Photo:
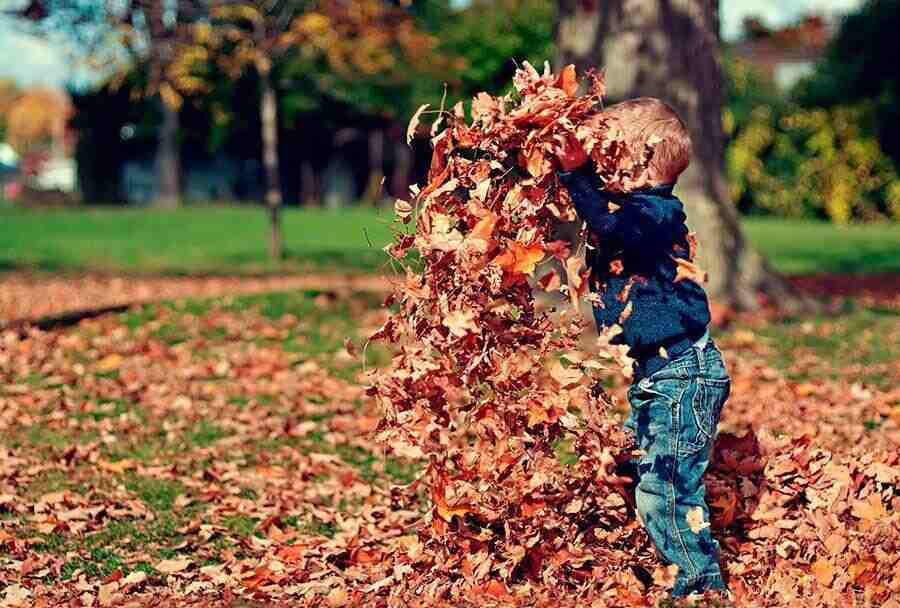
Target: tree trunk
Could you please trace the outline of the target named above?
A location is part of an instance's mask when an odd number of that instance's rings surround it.
[[[300,166],[301,178],[301,201],[304,206],[316,207],[321,206],[321,199],[317,176],[311,161],[307,159],[302,161]]]
[[[257,68],[261,83],[261,102],[260,109],[263,150],[263,162],[265,178],[265,198],[270,214],[270,252],[273,260],[278,261],[282,259],[282,244],[281,213],[282,197],[280,183],[280,172],[278,152],[278,131],[277,102],[274,88],[271,79],[271,64],[267,58],[261,57],[257,62]]]
[[[725,137],[721,120],[724,97],[720,60],[718,0],[560,0],[557,27],[560,66],[572,63],[581,71],[593,66],[606,70],[609,98],[611,102],[642,96],[658,97],[676,109],[692,134],[694,153],[690,167],[681,177],[676,191],[687,207],[689,226],[697,233],[700,244],[699,263],[709,274],[708,290],[713,301],[739,309],[754,309],[760,304],[757,296],[761,292],[784,309],[797,311],[809,304],[766,264],[765,260],[750,247],[741,231],[736,210],[729,200],[724,170]]]
[[[392,197],[405,199],[409,198],[409,189],[413,159],[411,149],[401,137],[396,137],[392,139],[394,156],[394,164],[391,181],[391,189],[390,193]]]
[[[159,130],[156,153],[156,169],[159,188],[156,199],[156,206],[167,208],[176,208],[180,202],[180,187],[181,167],[178,137],[179,125],[179,114],[178,109],[172,107],[160,98],[159,102],[162,115],[162,123]]]
[[[366,190],[364,194],[364,200],[373,205],[378,203],[383,195],[383,183],[385,178],[384,171],[384,130],[376,128],[370,131],[368,139],[368,153],[369,175],[367,182]]]

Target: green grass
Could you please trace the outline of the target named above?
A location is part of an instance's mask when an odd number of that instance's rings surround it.
[[[268,259],[268,223],[264,209],[257,207],[190,207],[176,210],[95,208],[54,210],[28,210],[0,207],[0,271],[27,268],[49,271],[78,270],[121,271],[139,273],[265,273],[277,270]],[[281,269],[320,269],[373,270],[382,266],[388,258],[381,249],[391,238],[390,213],[369,208],[356,208],[339,211],[312,209],[286,209],[283,215],[285,263]]]
[[[181,274],[194,273],[260,273],[309,270],[376,270],[384,266],[387,257],[380,249],[391,239],[391,212],[369,208],[352,208],[339,211],[286,208],[283,219],[286,262],[278,269],[268,259],[268,219],[262,207],[210,207],[190,207],[176,210],[93,208],[37,211],[0,207],[0,271],[24,268],[48,271],[86,270]],[[900,226],[893,224],[840,227],[827,223],[769,218],[747,218],[742,222],[752,243],[767,255],[777,269],[786,273],[837,272],[900,272]]]
[[[778,271],[788,274],[798,274],[828,272],[839,273],[877,273],[900,272],[900,224],[886,224],[841,226],[820,222],[766,218],[747,218],[742,223],[749,239],[769,260]]]

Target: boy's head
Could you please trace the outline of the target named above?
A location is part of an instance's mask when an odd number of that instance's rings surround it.
[[[682,120],[670,106],[656,98],[643,97],[629,100],[610,106],[599,113],[598,118],[604,121],[618,131],[633,157],[642,155],[646,145],[654,142],[652,156],[648,166],[645,179],[635,186],[655,186],[675,183],[680,175],[687,167],[690,161],[692,144],[690,136]]]

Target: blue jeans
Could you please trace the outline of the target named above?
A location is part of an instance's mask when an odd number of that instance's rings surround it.
[[[628,394],[632,410],[624,426],[634,433],[637,446],[643,453],[631,466],[637,482],[635,496],[638,513],[662,560],[679,566],[672,595],[678,597],[692,593],[725,588],[718,561],[719,547],[709,531],[709,514],[702,477],[708,465],[722,407],[730,392],[730,381],[720,352],[711,339],[705,339],[674,358],[663,368],[633,384]]]

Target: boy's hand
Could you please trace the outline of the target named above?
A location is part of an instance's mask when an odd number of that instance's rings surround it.
[[[580,142],[571,134],[555,136],[556,144],[553,149],[561,168],[565,171],[572,171],[577,169],[587,162],[588,156]]]

